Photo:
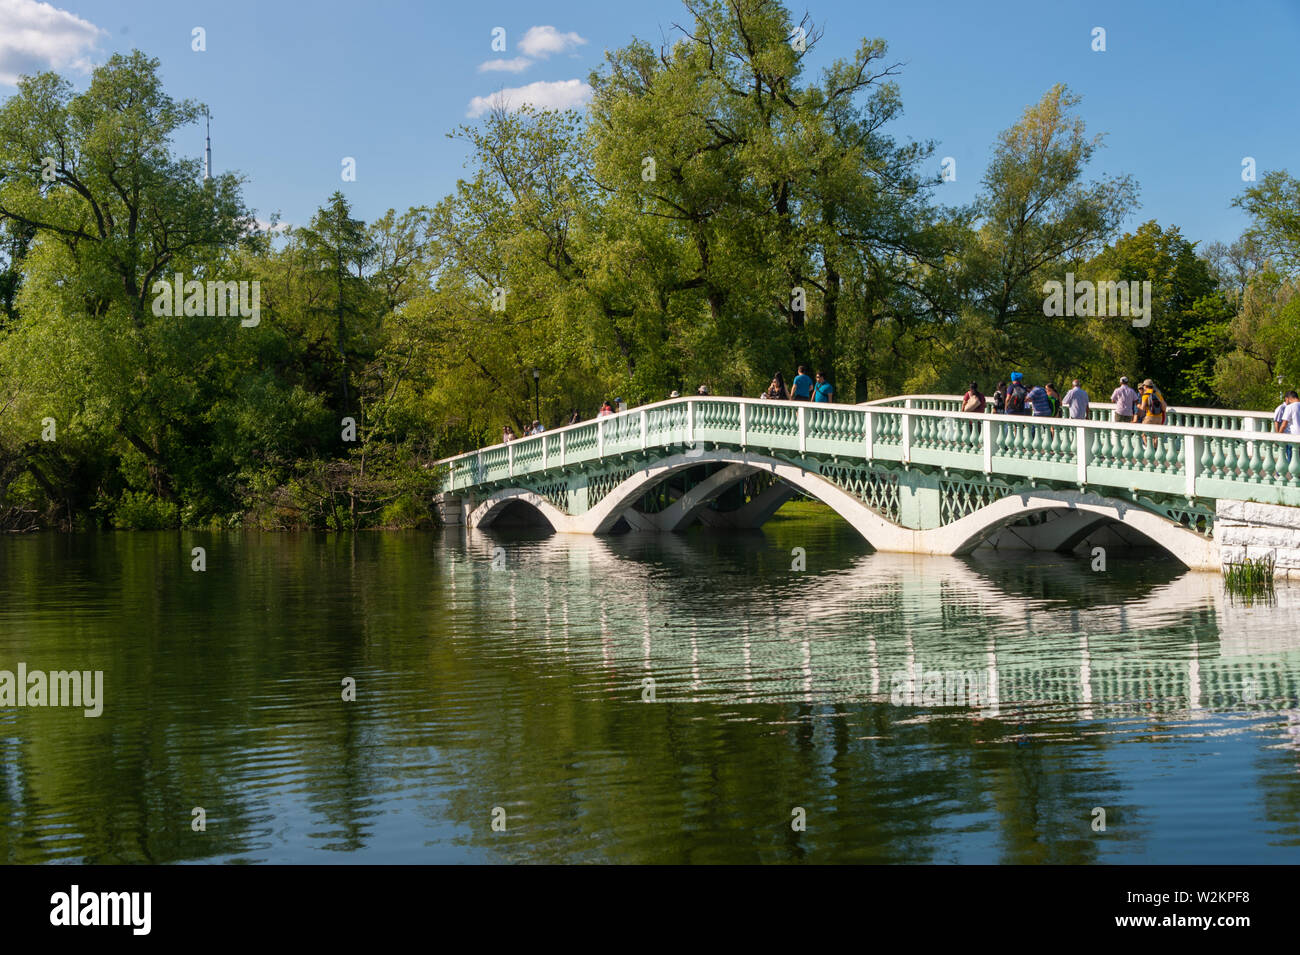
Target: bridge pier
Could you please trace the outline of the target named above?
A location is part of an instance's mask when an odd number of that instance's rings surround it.
[[[942,525],[942,490],[938,474],[911,469],[901,476],[899,482],[899,522],[906,527],[919,530],[930,530]]]
[[[434,503],[440,523],[446,526],[465,526],[469,512],[473,506],[473,495],[459,495],[451,493],[442,493],[434,496]]]
[[[1224,565],[1270,556],[1274,559],[1276,576],[1285,579],[1293,578],[1300,579],[1300,508],[1240,501],[1220,500],[1216,508],[1215,531],[1221,545],[1221,557]]]

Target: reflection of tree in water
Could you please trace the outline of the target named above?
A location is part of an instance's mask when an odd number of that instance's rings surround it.
[[[1202,680],[1219,664],[1213,608],[1192,627],[1172,627],[1162,601],[1187,610],[1200,598],[1179,579],[1129,600],[1130,629],[1109,622],[1110,608],[1079,609],[1008,593],[962,560],[875,554],[838,526],[778,519],[759,535],[630,536],[605,542],[543,534],[207,538],[210,571],[201,581],[175,562],[176,535],[111,538],[70,566],[55,554],[6,561],[5,606],[47,606],[9,632],[14,657],[105,668],[110,705],[101,721],[72,719],[57,711],[22,714],[21,745],[4,748],[0,858],[29,862],[70,854],[102,861],[282,858],[287,849],[369,850],[409,825],[414,859],[495,858],[544,861],[945,861],[957,855],[995,861],[1093,862],[1100,850],[1088,816],[1103,791],[1110,816],[1133,809],[1125,777],[1107,767],[1114,740],[1103,733],[1079,737],[1085,704],[1072,697],[1088,659],[1099,708],[1119,661],[1187,667],[1193,643]],[[1004,698],[1002,709],[891,705],[890,674],[909,666],[984,672],[992,655]],[[1294,753],[1269,751],[1258,759],[1269,819],[1294,832],[1297,808],[1279,765],[1294,778]],[[1260,695],[1281,700],[1296,673],[1295,661],[1280,655],[1275,670],[1259,673]],[[67,605],[50,604],[49,567],[69,566]],[[71,835],[63,846],[31,836],[57,818]],[[391,800],[414,801],[416,821],[394,820]],[[191,833],[189,809],[208,809],[208,833]],[[338,699],[345,674],[358,680],[357,703]],[[644,676],[656,678],[658,703],[640,702]],[[794,546],[807,549],[809,571],[789,570]],[[493,806],[507,809],[507,832],[489,830]],[[1233,665],[1281,649],[1238,648]],[[807,832],[791,830],[791,809],[807,810]],[[496,546],[506,549],[505,571],[490,570]]]

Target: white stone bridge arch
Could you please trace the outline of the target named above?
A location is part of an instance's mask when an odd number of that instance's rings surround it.
[[[772,501],[782,501],[798,490],[826,504],[849,523],[875,550],[936,555],[967,555],[996,532],[1036,513],[1059,512],[1064,516],[1052,535],[1032,535],[1045,544],[1039,549],[1061,549],[1082,539],[1090,530],[1109,521],[1127,525],[1192,569],[1217,569],[1220,560],[1214,542],[1180,524],[1127,501],[1078,490],[1029,489],[999,498],[945,526],[915,529],[894,523],[822,475],[770,456],[718,448],[706,452],[675,454],[645,466],[624,479],[587,512],[571,517],[535,491],[518,486],[499,489],[472,509],[465,521],[472,528],[487,529],[513,503],[527,504],[558,533],[609,534],[622,520],[633,530],[679,531],[685,529],[726,488],[754,473],[769,473],[779,481]],[[726,464],[685,493],[661,514],[644,514],[635,510],[635,503],[659,481],[705,464]],[[744,526],[758,526],[777,509],[753,501],[743,509],[755,509],[745,517]]]

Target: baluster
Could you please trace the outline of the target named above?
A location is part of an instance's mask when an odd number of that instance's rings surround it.
[[[1088,429],[1085,433],[1084,440],[1089,441],[1089,459],[1094,466],[1110,467],[1112,458],[1111,445],[1111,434],[1110,430]]]
[[[1249,463],[1249,459],[1247,455],[1246,442],[1242,441],[1235,441],[1236,450],[1235,467],[1236,472],[1235,478],[1239,480],[1245,479],[1247,475]]]
[[[1252,483],[1261,483],[1264,479],[1263,458],[1261,445],[1265,442],[1255,441],[1246,443],[1250,451],[1248,462],[1248,473],[1245,478]]]
[[[1289,477],[1288,484],[1295,485],[1300,479],[1300,445],[1288,441],[1285,446],[1292,451],[1287,469]]]
[[[1279,455],[1275,442],[1258,442],[1258,443],[1257,452],[1260,458],[1258,476],[1259,482],[1271,485],[1276,485],[1281,477],[1278,472]]]
[[[1141,441],[1141,435],[1136,432],[1129,432],[1126,436],[1126,446],[1125,450],[1126,470],[1142,470],[1142,457],[1144,446]]]
[[[1137,455],[1137,470],[1144,471],[1153,471],[1156,449],[1156,440],[1151,436],[1144,433],[1139,437],[1139,449]]]

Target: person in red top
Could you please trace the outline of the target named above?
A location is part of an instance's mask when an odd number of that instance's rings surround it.
[[[986,406],[986,399],[979,390],[976,382],[969,382],[968,391],[963,395],[961,410],[968,413],[984,413]]]

